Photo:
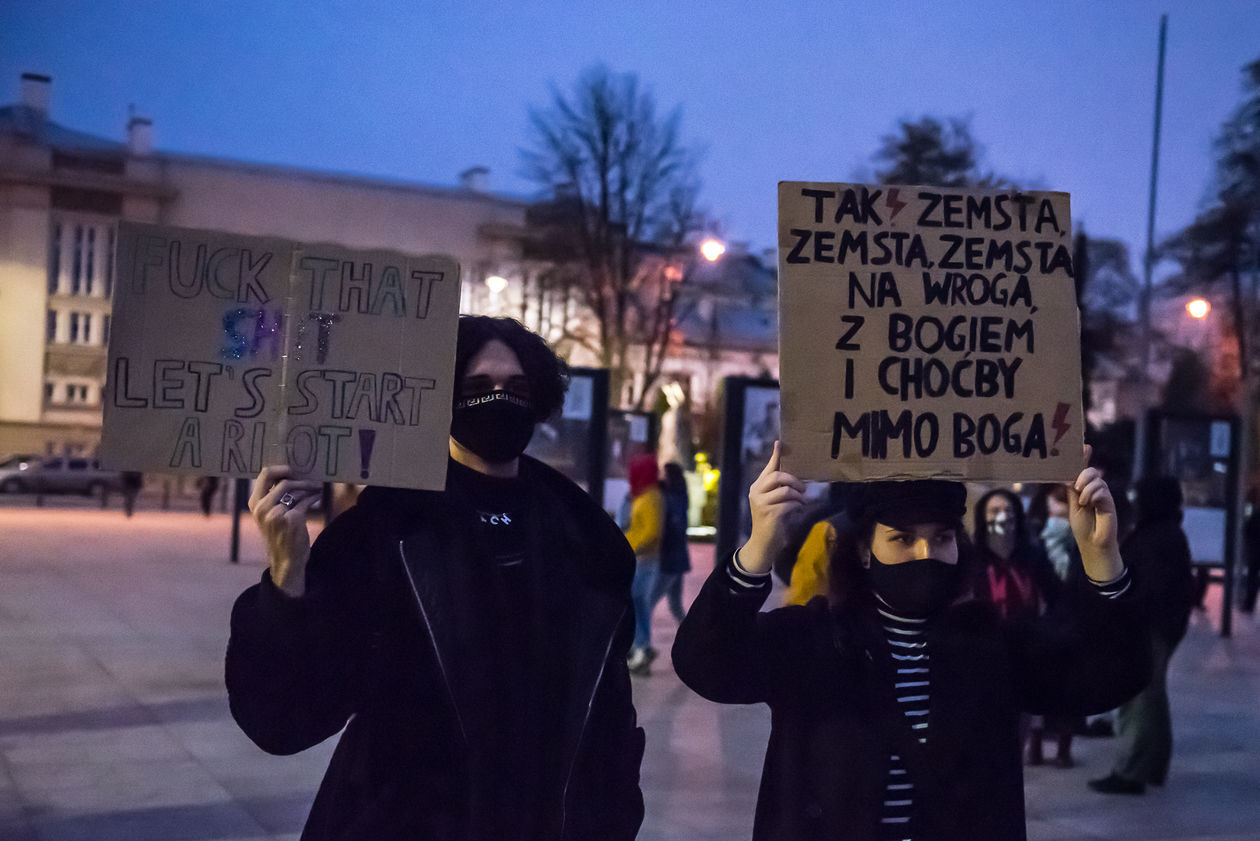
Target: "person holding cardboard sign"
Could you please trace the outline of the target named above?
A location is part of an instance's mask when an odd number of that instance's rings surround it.
[[[304,518],[320,486],[282,466],[263,469],[251,496],[250,507],[265,538],[270,569],[235,603],[225,672],[233,715],[247,735],[268,752],[289,755],[344,730],[303,832],[304,841],[331,839],[633,839],[643,818],[643,801],[638,782],[645,737],[635,718],[626,659],[633,630],[630,587],[636,560],[617,526],[583,491],[552,469],[522,454],[537,423],[561,408],[568,372],[542,339],[510,319],[464,316],[459,322],[446,490],[439,492],[370,487],[310,545]]]
[[[1114,503],[1097,470],[1086,468],[1069,487],[1072,527],[1089,581],[1062,601],[1072,606],[1060,624],[1002,621],[989,604],[968,598],[966,569],[973,555],[961,522],[967,496],[961,483],[936,480],[850,484],[831,562],[831,597],[760,613],[770,589],[770,568],[794,514],[802,507],[805,485],[780,468],[779,445],[750,490],[753,534],[733,556],[718,563],[679,629],[673,649],[674,668],[687,685],[710,701],[769,704],[772,726],[753,832],[754,839],[912,839],[916,841],[1011,841],[1025,837],[1019,712],[1080,713],[1103,710],[1139,691],[1150,671],[1145,639],[1117,544]]]

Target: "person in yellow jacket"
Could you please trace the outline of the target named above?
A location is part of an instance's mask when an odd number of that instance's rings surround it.
[[[791,569],[789,585],[784,596],[784,605],[804,605],[817,595],[827,596],[829,585],[829,568],[836,541],[836,529],[829,519],[822,519],[813,525],[797,553],[795,562]]]
[[[635,616],[635,629],[633,645],[628,660],[628,666],[632,674],[647,675],[656,653],[650,644],[650,622],[653,605],[652,599],[659,567],[659,554],[664,522],[664,500],[659,485],[659,468],[654,454],[645,454],[635,458],[628,467],[631,504],[629,525],[625,535],[636,556],[636,569],[632,585],[632,598]]]
[[[775,563],[775,572],[787,586],[784,592],[783,605],[804,605],[817,596],[829,597],[831,559],[835,555],[837,535],[837,519],[843,520],[844,496],[844,483],[835,482],[829,486],[825,497],[810,505],[800,516],[790,535],[786,546]]]

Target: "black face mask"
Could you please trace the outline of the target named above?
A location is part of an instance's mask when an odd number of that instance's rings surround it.
[[[898,564],[889,565],[881,562],[872,554],[870,567],[867,572],[872,587],[894,612],[907,617],[920,618],[932,615],[947,607],[958,596],[959,566],[932,559],[916,559]]]
[[[491,464],[509,462],[521,455],[531,439],[535,424],[532,404],[529,400],[500,389],[461,398],[455,403],[450,431],[452,438],[463,447]]]

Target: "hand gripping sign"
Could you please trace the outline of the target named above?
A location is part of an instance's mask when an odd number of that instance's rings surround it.
[[[1069,197],[1065,193],[951,189],[930,187],[796,182],[779,182],[780,377],[785,468],[803,478],[824,481],[940,477],[966,480],[1063,481],[1077,475],[1083,439],[1080,331],[1073,276]]]
[[[459,294],[459,267],[449,256],[418,257],[204,231],[123,223],[119,229],[101,459],[120,468],[163,472],[252,476],[265,464],[286,463],[313,478],[440,490],[445,478]]]

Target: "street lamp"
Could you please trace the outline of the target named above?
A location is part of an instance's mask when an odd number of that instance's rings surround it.
[[[1203,319],[1211,312],[1211,304],[1206,299],[1198,298],[1188,302],[1185,306],[1187,313],[1192,317],[1196,319]]]
[[[508,284],[507,278],[497,275],[492,275],[487,277],[485,281],[492,294],[497,295],[501,294],[506,288]]]
[[[718,240],[710,237],[705,239],[700,246],[700,251],[703,257],[710,262],[714,262],[720,258],[725,252],[726,248],[725,244]]]

